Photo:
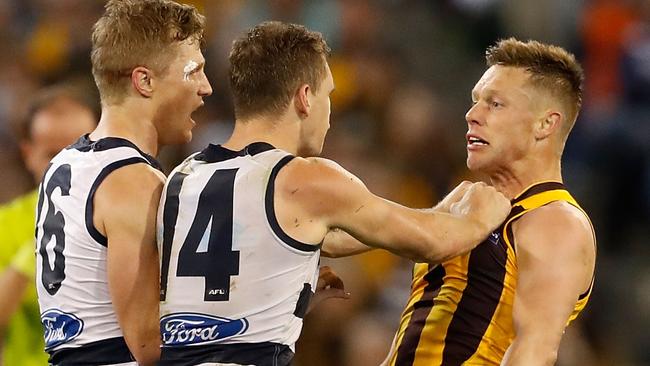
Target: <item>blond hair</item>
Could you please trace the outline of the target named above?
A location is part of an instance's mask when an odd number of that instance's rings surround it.
[[[533,86],[547,92],[561,102],[566,114],[566,122],[562,129],[566,137],[575,123],[577,117],[582,104],[582,96],[584,76],[583,69],[572,54],[560,47],[546,44],[536,41],[523,42],[513,38],[500,41],[495,45],[487,49],[486,54],[487,66],[499,65],[523,68],[530,73],[530,80]]]
[[[105,12],[93,27],[91,60],[93,74],[103,104],[119,104],[127,93],[131,72],[135,67],[144,66],[158,73],[165,73],[169,62],[174,53],[175,45],[188,39],[202,43],[205,19],[193,6],[180,4],[169,0],[109,0],[105,6]]]

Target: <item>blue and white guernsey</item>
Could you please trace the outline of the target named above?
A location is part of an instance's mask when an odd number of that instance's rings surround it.
[[[50,355],[50,362],[55,365],[80,364],[108,365],[133,361],[117,321],[109,292],[107,276],[107,239],[93,225],[94,195],[101,182],[112,172],[121,167],[133,164],[147,164],[160,168],[155,159],[139,150],[133,143],[121,138],[106,138],[93,142],[86,135],[54,157],[46,171],[39,189],[36,225],[36,257],[37,261],[36,282],[45,340],[45,349]]]
[[[318,277],[319,246],[302,243],[291,238],[280,228],[274,212],[274,182],[279,170],[294,157],[266,143],[255,143],[238,152],[213,144],[187,159],[172,172],[167,181],[158,214],[158,241],[161,258],[161,329],[163,344],[163,365],[192,365],[207,362],[241,365],[285,365],[289,363],[302,327],[302,320]]]

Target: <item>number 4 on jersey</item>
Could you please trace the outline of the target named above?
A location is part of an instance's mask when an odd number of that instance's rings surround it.
[[[201,193],[196,213],[188,233],[179,252],[177,271],[177,277],[205,277],[204,301],[229,301],[230,289],[230,277],[239,274],[239,251],[232,251],[233,203],[234,182],[237,169],[217,170],[210,179]],[[174,176],[170,182],[167,195],[169,200],[165,203],[164,219],[164,232],[175,226],[178,213],[178,197],[184,176],[180,173]],[[165,232],[163,242],[163,258],[161,292],[161,300],[165,297],[169,264],[169,253],[171,249],[173,234]]]

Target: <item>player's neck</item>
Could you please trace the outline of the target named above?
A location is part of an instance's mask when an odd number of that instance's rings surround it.
[[[277,148],[288,152],[294,155],[297,153],[300,135],[300,129],[298,124],[284,119],[272,120],[262,117],[257,118],[249,118],[245,120],[238,119],[235,124],[234,130],[231,136],[223,145],[226,148],[237,151],[254,142],[265,142],[270,144]]]
[[[104,106],[98,126],[90,135],[91,140],[96,140],[107,137],[117,137],[126,139],[135,144],[141,150],[149,155],[156,156],[159,150],[158,135],[152,119],[146,112],[122,105],[118,106]]]
[[[529,187],[537,183],[547,181],[553,181],[562,182],[561,168],[559,159],[556,161],[528,161],[517,162],[508,167],[502,168],[489,173],[489,175],[492,185],[509,199],[513,199]]]

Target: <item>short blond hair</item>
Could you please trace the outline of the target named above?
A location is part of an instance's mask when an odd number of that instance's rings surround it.
[[[165,73],[171,57],[174,53],[176,44],[189,39],[202,43],[205,24],[205,18],[193,6],[180,4],[169,0],[109,0],[105,6],[105,12],[93,27],[91,60],[93,74],[103,104],[119,104],[127,93],[131,72],[135,67],[142,66],[149,68],[158,73]]]
[[[582,104],[584,73],[582,67],[576,60],[574,55],[560,47],[546,44],[536,41],[523,42],[513,38],[500,40],[497,44],[487,49],[486,54],[487,66],[499,65],[523,68],[530,73],[530,80],[533,86],[549,93],[555,97],[563,104],[566,114],[566,122],[562,130],[566,137],[575,123]]]

